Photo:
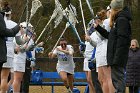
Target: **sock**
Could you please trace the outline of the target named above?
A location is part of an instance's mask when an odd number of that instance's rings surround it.
[[[65,87],[68,89],[71,87],[67,86]]]

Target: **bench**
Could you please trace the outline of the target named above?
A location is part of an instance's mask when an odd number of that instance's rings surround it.
[[[52,93],[54,93],[54,86],[63,86],[63,84],[62,80],[58,80],[60,81],[57,80],[61,78],[60,77],[58,73],[56,72],[43,72],[43,79],[50,79],[50,81],[43,81],[42,84],[32,83],[29,84],[32,85],[36,85],[47,86],[51,86],[52,87],[51,91],[52,89]],[[75,82],[74,80],[74,86],[86,86],[87,84],[86,80],[85,82],[86,78],[85,72],[75,72],[74,77]],[[79,80],[81,81],[78,81]]]

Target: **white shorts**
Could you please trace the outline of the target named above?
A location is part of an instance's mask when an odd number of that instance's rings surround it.
[[[11,67],[10,72],[13,73],[14,73],[14,69],[15,68]]]
[[[13,58],[11,57],[7,57],[7,62],[3,64],[3,68],[12,68],[13,60]]]
[[[106,66],[107,64],[107,60],[106,56],[97,56],[96,59],[96,67]]]
[[[89,58],[84,58],[83,70],[86,71],[91,71],[88,66],[89,61],[88,63]]]
[[[63,66],[62,64],[62,66],[58,64],[57,63],[57,67],[56,68],[58,73],[60,73],[60,71],[64,71],[71,74],[74,74],[74,66],[68,66],[70,67],[66,66]]]
[[[14,63],[13,67],[14,71],[23,72],[25,72],[25,63]]]

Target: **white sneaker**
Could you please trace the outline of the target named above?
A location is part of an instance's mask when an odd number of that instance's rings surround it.
[[[68,93],[73,93],[71,89],[70,88],[66,89],[68,90]]]

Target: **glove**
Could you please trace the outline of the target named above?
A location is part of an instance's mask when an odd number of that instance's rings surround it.
[[[87,60],[89,61],[88,66],[90,70],[95,70],[96,68],[96,63],[95,58],[93,59]]]
[[[81,42],[79,47],[80,51],[80,52],[84,52],[86,47],[85,43]]]
[[[36,47],[35,49],[36,53],[43,53],[44,49],[43,47]]]
[[[34,61],[31,61],[31,63],[30,67],[34,67],[36,65]]]

